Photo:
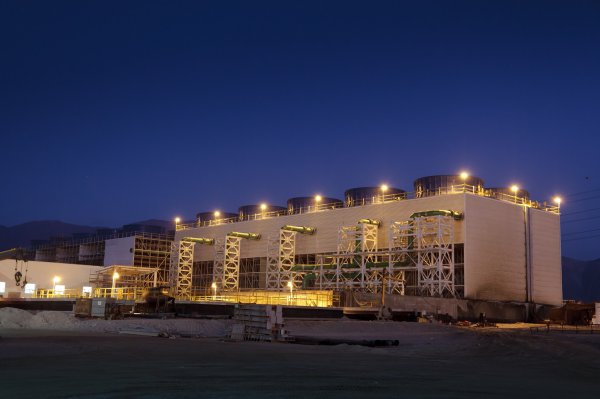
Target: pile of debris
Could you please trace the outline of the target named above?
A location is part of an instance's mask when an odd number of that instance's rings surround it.
[[[288,341],[290,339],[284,327],[281,305],[269,305],[237,304],[234,310],[233,324],[230,336],[230,339],[238,341]]]

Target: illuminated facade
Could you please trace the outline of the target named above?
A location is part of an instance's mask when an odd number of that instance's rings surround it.
[[[285,291],[290,283],[293,290],[350,290],[375,293],[382,292],[401,295],[459,298],[482,300],[528,302],[560,306],[562,299],[560,232],[560,216],[557,207],[534,202],[516,192],[512,194],[484,189],[481,179],[449,175],[435,180],[431,177],[417,180],[419,189],[412,195],[396,189],[366,191],[364,196],[347,195],[343,205],[332,199],[302,197],[303,203],[294,202],[287,212],[271,212],[263,207],[254,215],[244,214],[244,218],[210,218],[187,224],[178,223],[171,263],[173,280],[180,274],[185,284],[191,280],[191,286],[186,293],[189,297],[211,295],[215,283],[218,293],[246,292],[254,290]],[[202,239],[202,243],[184,246],[185,252],[179,251],[181,240]],[[428,184],[439,180],[442,185]]]

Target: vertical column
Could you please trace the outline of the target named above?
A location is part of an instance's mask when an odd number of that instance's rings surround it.
[[[193,256],[195,243],[182,241],[181,240],[179,250],[179,260],[178,279],[177,288],[178,296],[189,299],[192,293]]]
[[[286,288],[289,281],[292,281],[293,277],[292,273],[295,262],[295,254],[296,232],[280,229],[280,236],[279,259],[279,279],[278,283],[280,288]]]
[[[223,290],[228,291],[235,291],[239,290],[239,278],[240,256],[240,246],[241,238],[227,235],[225,241],[225,255],[223,279]]]
[[[215,250],[215,254],[213,268],[213,282],[217,285],[218,289],[223,289],[224,266],[225,262],[225,241],[222,239],[216,239],[214,246]]]

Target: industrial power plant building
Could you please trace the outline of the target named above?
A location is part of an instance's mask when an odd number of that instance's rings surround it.
[[[180,299],[252,291],[276,292],[345,291],[427,297],[462,298],[473,300],[525,302],[560,306],[562,299],[559,199],[553,205],[532,201],[526,191],[514,186],[510,188],[485,188],[482,179],[463,174],[424,177],[416,180],[412,194],[388,186],[347,189],[344,200],[315,196],[288,199],[287,208],[264,204],[242,206],[237,213],[201,212],[192,223],[177,223],[170,269],[170,281]]]

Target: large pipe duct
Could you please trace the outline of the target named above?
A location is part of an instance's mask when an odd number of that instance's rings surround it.
[[[254,233],[235,232],[231,232],[227,234],[229,236],[242,238],[252,240],[260,240],[261,236],[260,234]]]
[[[463,213],[457,211],[445,210],[429,210],[431,211],[414,212],[409,218],[409,219],[413,219],[418,217],[439,216],[451,216],[453,219],[458,220],[462,220],[463,218]]]
[[[183,237],[181,241],[197,243],[197,244],[210,245],[214,245],[214,239],[208,238],[187,237],[186,237]]]
[[[379,227],[381,225],[381,221],[380,220],[372,219],[360,219],[358,222],[358,224],[366,224],[375,225]]]
[[[317,229],[313,227],[303,226],[284,225],[281,229],[284,230],[296,232],[298,233],[311,235],[315,233]]]

